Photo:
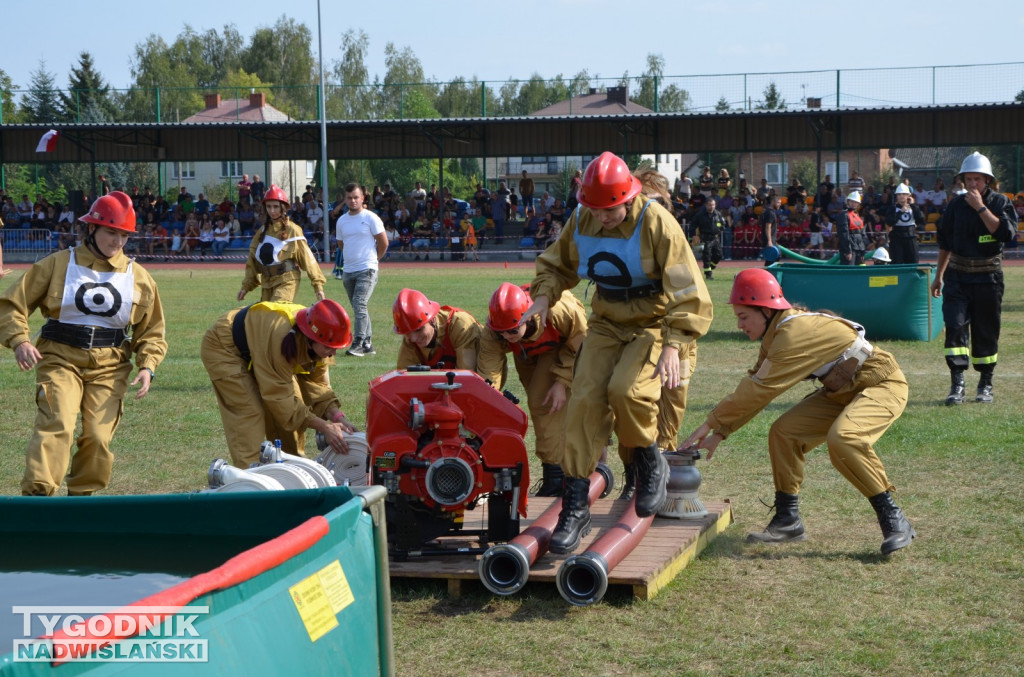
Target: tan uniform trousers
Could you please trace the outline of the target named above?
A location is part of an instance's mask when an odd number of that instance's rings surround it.
[[[301,271],[293,270],[263,281],[261,288],[261,302],[268,301],[294,303],[301,283]]]
[[[535,446],[536,454],[542,463],[561,465],[565,446],[565,428],[567,405],[555,413],[550,413],[550,406],[543,404],[548,392],[556,380],[554,376],[554,367],[558,353],[553,350],[527,360],[514,360],[515,367],[525,390],[536,441]],[[572,395],[572,390],[566,387],[567,401]]]
[[[88,495],[106,487],[110,480],[113,456],[109,446],[123,413],[123,401],[132,367],[128,354],[120,348],[107,348],[84,350],[40,338],[37,346],[43,356],[36,368],[36,394],[37,414],[34,433],[26,451],[26,468],[21,485],[22,495],[55,495],[66,475],[68,495]],[[80,411],[82,418],[82,432],[77,441],[78,451],[71,457],[72,439]]]
[[[661,450],[675,451],[678,445],[678,434],[685,416],[690,380],[697,363],[697,341],[688,343],[688,348],[685,355],[680,355],[680,370],[681,384],[675,389],[662,388],[661,397],[658,403],[657,426],[657,444]],[[619,458],[624,465],[632,464],[633,448],[619,444],[618,449]],[[684,361],[688,364],[688,368],[684,366]]]
[[[566,449],[562,466],[568,476],[584,478],[594,471],[613,426],[620,443],[627,447],[647,447],[655,441],[657,434],[657,413],[661,387],[659,379],[655,377],[656,363],[662,346],[660,328],[644,328],[636,326],[618,326],[602,318],[596,318],[591,322],[577,361],[573,384],[573,396],[569,401],[566,417]]]
[[[289,432],[280,427],[273,416],[263,406],[257,382],[240,356],[231,335],[230,323],[218,323],[205,334],[201,348],[201,358],[210,376],[219,407],[228,447],[233,464],[241,469],[259,461],[260,447],[263,441],[280,439],[283,452],[301,455],[305,445],[305,428]],[[298,383],[294,384],[296,395],[301,398]]]
[[[882,463],[875,453],[873,445],[901,414],[908,400],[908,385],[902,372],[898,369],[878,384],[837,398],[823,390],[816,391],[788,410],[772,424],[769,435],[769,451],[776,491],[797,495],[803,481],[806,454],[822,443],[826,443],[832,465],[866,498],[896,489],[889,481]]]

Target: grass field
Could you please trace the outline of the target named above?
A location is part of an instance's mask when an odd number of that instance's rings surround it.
[[[913,545],[886,560],[879,555],[881,536],[871,506],[830,466],[826,453],[812,454],[800,502],[809,540],[783,547],[748,546],[744,533],[762,528],[770,516],[757,499],[773,497],[765,439],[770,422],[811,387],[797,387],[722,445],[712,462],[701,462],[704,498],[733,500],[737,522],[651,602],[636,602],[614,589],[598,606],[571,608],[552,586],[531,587],[513,598],[495,598],[482,587],[461,599],[449,599],[443,584],[396,584],[393,604],[398,672],[403,675],[877,675],[1024,675],[1024,461],[1020,441],[1024,411],[1024,267],[1008,267],[995,404],[942,407],[948,383],[940,338],[930,343],[882,342],[898,358],[911,384],[910,401],[905,413],[882,439],[877,450],[898,490],[896,497],[920,535]],[[202,334],[218,315],[233,307],[242,272],[185,268],[155,270],[167,314],[170,351],[147,398],[125,401],[125,415],[114,442],[117,458],[109,493],[179,492],[201,488],[211,459],[227,455],[215,400],[197,353]],[[367,381],[392,367],[399,340],[391,333],[390,306],[399,289],[408,285],[483,318],[490,293],[502,280],[528,281],[531,268],[492,266],[385,267],[371,305],[377,356],[360,359],[340,357],[331,377],[349,418],[363,424]],[[753,363],[758,349],[737,332],[726,299],[733,269],[725,268],[710,285],[717,313],[710,335],[702,342],[683,435],[688,434]],[[0,418],[0,494],[18,494],[25,445],[33,422],[33,375],[20,373],[9,350],[0,351],[0,392],[6,414]],[[328,294],[346,303],[340,281],[328,280]],[[304,285],[299,302],[312,301],[310,288]],[[14,272],[0,282],[5,289],[18,276]]]

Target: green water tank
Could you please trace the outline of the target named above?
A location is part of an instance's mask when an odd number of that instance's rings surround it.
[[[767,268],[778,280],[788,301],[815,310],[827,309],[865,326],[868,339],[889,339],[930,341],[941,334],[944,325],[941,308],[941,298],[933,298],[928,291],[935,274],[934,264],[920,264],[847,266],[782,263]]]

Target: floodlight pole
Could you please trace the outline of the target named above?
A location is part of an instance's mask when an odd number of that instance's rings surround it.
[[[324,261],[330,261],[330,235],[329,230],[331,226],[329,219],[330,211],[328,207],[329,201],[328,192],[329,186],[328,182],[325,99],[325,84],[323,62],[322,30],[321,15],[321,1],[317,0],[319,59],[319,109],[321,160],[321,173],[322,209],[323,213],[322,222],[324,228],[323,241]]]

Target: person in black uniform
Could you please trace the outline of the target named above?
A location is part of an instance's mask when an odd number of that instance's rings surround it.
[[[703,247],[702,259],[704,276],[711,281],[713,272],[723,257],[722,248],[722,234],[725,223],[723,218],[716,208],[717,200],[712,197],[707,199],[703,208],[695,215],[693,223],[695,229],[699,234]]]
[[[864,233],[864,223],[857,211],[861,201],[860,193],[853,191],[846,197],[846,209],[838,215],[836,226],[839,243],[840,265],[862,265],[866,248]]]
[[[1012,242],[1016,236],[1018,219],[1012,202],[1001,193],[988,158],[976,151],[962,161],[959,176],[968,191],[954,197],[943,214],[937,230],[939,252],[935,279],[930,286],[933,297],[943,296],[943,312],[945,323],[945,359],[951,374],[951,387],[945,402],[946,406],[962,404],[965,398],[964,372],[970,363],[980,375],[975,401],[985,403],[993,402],[992,376],[997,362],[1004,280],[1001,265],[1004,243]]]
[[[919,207],[913,203],[913,197],[908,186],[902,183],[895,189],[895,203],[887,208],[885,220],[889,244],[889,254],[893,264],[915,264],[919,262],[917,231],[924,226],[925,218]]]

